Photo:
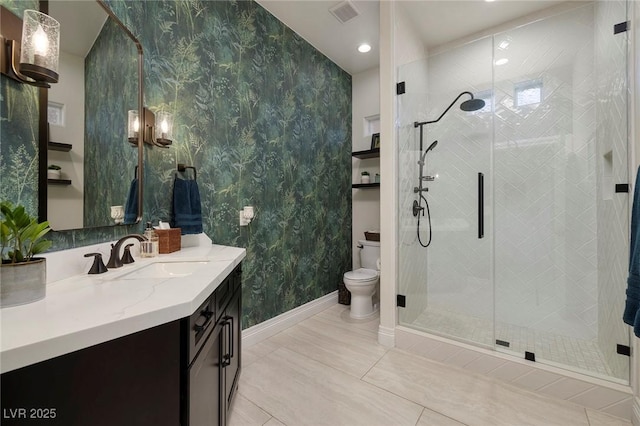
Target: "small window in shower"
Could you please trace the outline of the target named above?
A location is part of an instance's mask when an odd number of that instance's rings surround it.
[[[530,80],[518,83],[515,86],[515,106],[518,107],[534,105],[538,105],[542,100],[542,79],[537,79],[535,80]]]

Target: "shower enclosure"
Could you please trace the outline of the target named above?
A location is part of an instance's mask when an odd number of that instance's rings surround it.
[[[621,383],[629,381],[629,357],[617,352],[629,344],[629,331],[621,320],[627,283],[629,194],[623,190],[628,182],[627,137],[627,32],[614,33],[614,24],[627,21],[626,1],[602,1],[580,6],[524,25],[435,53],[423,60],[400,66],[398,81],[405,81],[406,93],[398,96],[399,293],[406,296],[406,307],[399,310],[399,322],[404,326]],[[483,108],[470,113],[453,108],[440,121],[424,126],[424,148],[419,149],[419,130],[413,124],[436,118],[457,94],[467,90],[486,103]],[[423,194],[429,204],[430,224],[424,218],[419,224],[422,236],[431,232],[431,244],[425,248],[417,239],[413,203]],[[428,154],[423,173],[432,179],[424,183],[425,192],[414,192],[425,148],[437,142]]]

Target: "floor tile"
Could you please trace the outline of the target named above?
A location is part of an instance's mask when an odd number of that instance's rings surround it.
[[[243,369],[238,392],[286,425],[370,425],[409,425],[414,426],[422,413],[423,407],[318,362],[288,349],[282,347]]]
[[[443,415],[433,411],[425,408],[416,426],[464,426],[464,424]]]
[[[381,346],[370,336],[361,334],[352,330],[340,329],[333,327],[327,327],[323,322],[310,319],[288,329],[269,339],[271,343],[287,348],[348,374],[361,378],[386,352],[388,348]]]
[[[448,364],[453,360],[465,369],[423,358],[420,353],[440,349],[420,346],[407,340],[408,351],[383,347],[377,343],[378,320],[354,320],[349,317],[349,307],[337,304],[268,339],[249,347],[243,347],[243,369],[230,420],[231,426],[254,425],[277,426],[357,425],[382,426],[410,425],[415,426],[555,426],[631,426],[628,421],[569,402],[557,400],[559,396],[569,397],[583,393],[592,387],[587,382],[537,371],[522,376],[520,371],[511,371],[503,367],[505,360],[471,351],[451,353]],[[485,375],[492,371],[498,376],[513,379],[546,394],[535,394]],[[628,416],[630,404],[623,403],[606,406],[609,414]]]
[[[276,350],[279,346],[271,341],[267,339],[251,346],[242,348],[242,362],[243,366],[249,365],[264,356]]]
[[[631,422],[626,421],[622,419],[605,414],[594,410],[586,409],[586,411],[590,426],[632,426]]]
[[[228,423],[229,426],[261,426],[270,420],[272,416],[241,395],[237,393],[234,398],[231,412],[229,416]]]
[[[403,351],[392,349],[367,373],[363,380],[373,384],[444,415],[469,425],[511,426],[540,425],[549,426],[588,425],[584,409],[574,404],[549,399],[517,388],[487,377],[468,373],[462,370],[436,363]]]
[[[336,333],[330,335],[302,326],[296,326],[273,337],[272,341],[303,355],[348,374],[361,378],[388,350],[374,342],[363,340],[345,333]]]

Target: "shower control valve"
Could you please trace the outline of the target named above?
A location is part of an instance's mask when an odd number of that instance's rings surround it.
[[[415,193],[428,192],[428,188],[422,188],[414,187],[413,192]]]
[[[421,213],[422,211],[424,216],[424,207],[421,207],[418,201],[414,200],[413,202],[412,211],[414,217],[416,217]]]

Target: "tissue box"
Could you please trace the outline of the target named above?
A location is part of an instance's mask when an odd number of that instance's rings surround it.
[[[364,232],[365,236],[365,239],[369,241],[380,241],[380,234],[379,232],[371,231],[366,231]]]
[[[173,228],[171,229],[155,229],[156,234],[158,235],[159,241],[159,254],[166,254],[181,250],[181,228]]]

